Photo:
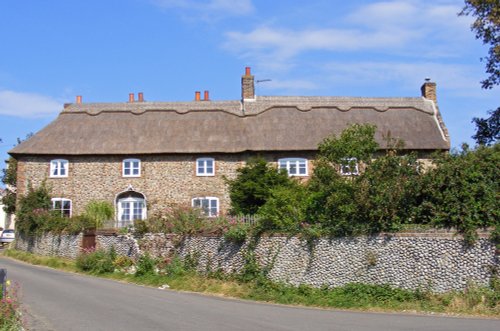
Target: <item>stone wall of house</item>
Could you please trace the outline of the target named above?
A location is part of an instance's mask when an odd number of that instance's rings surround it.
[[[131,190],[141,193],[146,197],[149,215],[155,212],[160,211],[173,204],[190,205],[192,198],[207,196],[219,198],[221,212],[227,211],[229,207],[229,192],[224,178],[233,179],[236,175],[236,170],[244,165],[247,159],[255,154],[249,153],[234,153],[236,154],[170,155],[92,156],[69,156],[61,157],[49,156],[23,157],[18,160],[18,192],[20,196],[25,195],[29,182],[36,188],[45,180],[51,191],[52,197],[71,199],[74,216],[80,214],[91,200],[104,200],[114,204],[118,194]],[[215,161],[215,176],[201,177],[196,175],[196,160],[200,157],[213,157]],[[50,161],[57,158],[63,158],[69,161],[68,177],[60,178],[49,178]],[[141,160],[141,177],[122,177],[122,161],[127,158],[137,158]],[[261,155],[271,162],[275,162],[282,157],[303,157],[312,160],[313,152],[289,153],[282,153],[265,153]],[[311,170],[312,161],[308,166]]]
[[[39,255],[46,256],[56,256],[71,259],[76,259],[76,258],[80,252],[83,234],[71,235],[66,234],[60,235],[48,233],[37,237],[32,237],[22,236],[18,234],[13,246],[17,249]]]
[[[221,270],[228,273],[239,272],[244,265],[249,244],[252,245],[255,258],[261,267],[268,270],[268,276],[271,280],[283,282],[294,285],[305,284],[317,287],[325,286],[334,287],[353,282],[360,282],[370,284],[389,284],[396,287],[408,289],[424,288],[437,292],[465,289],[469,282],[481,285],[488,285],[494,272],[500,268],[499,257],[494,243],[489,240],[487,234],[483,233],[475,244],[469,247],[465,245],[463,240],[450,232],[437,232],[433,233],[412,233],[392,234],[368,237],[320,239],[312,244],[295,237],[262,237],[256,242],[240,244],[230,243],[219,237],[192,237],[182,238],[176,235],[148,234],[136,238],[131,235],[101,234],[96,235],[97,248],[109,249],[112,245],[118,254],[130,256],[135,259],[146,252],[153,256],[165,259],[177,254],[182,258],[189,257],[198,261],[198,267],[201,272]],[[34,242],[23,242],[23,239],[17,240],[17,248],[45,255],[59,255],[67,257],[74,257],[78,250],[81,237],[71,236],[67,239],[48,236],[41,237]]]

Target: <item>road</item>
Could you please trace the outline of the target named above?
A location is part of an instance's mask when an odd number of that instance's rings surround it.
[[[0,268],[7,268],[9,279],[21,287],[21,298],[29,323],[29,330],[83,331],[94,330],[176,330],[215,330],[219,331],[296,330],[368,331],[379,330],[389,331],[404,330],[460,331],[483,330],[500,330],[500,320],[488,319],[477,319],[401,314],[367,313],[301,308],[249,302],[145,287],[59,271],[43,267],[34,266],[0,257]]]

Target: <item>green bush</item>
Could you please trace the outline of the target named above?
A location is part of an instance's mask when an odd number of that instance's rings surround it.
[[[112,248],[107,251],[101,249],[88,251],[83,252],[77,256],[76,262],[76,266],[79,270],[95,274],[100,274],[109,273],[114,271],[114,261],[116,258],[116,254],[113,248]]]
[[[250,230],[250,225],[238,220],[234,219],[230,219],[227,223],[227,225],[224,230],[223,235],[225,240],[233,242],[239,244],[243,243],[245,241]]]
[[[267,163],[265,159],[259,157],[250,159],[245,166],[237,170],[237,177],[232,180],[227,180],[231,202],[231,214],[236,215],[254,215],[262,205],[264,205],[269,197],[272,189],[281,186],[288,186],[291,180],[285,171],[281,171]]]
[[[29,182],[26,195],[21,197],[19,201],[19,207],[16,213],[16,229],[20,234],[31,235],[40,234],[43,230],[44,225],[47,224],[50,218],[51,198],[49,192],[49,190],[44,181],[38,188],[34,188]]]
[[[156,268],[157,260],[153,258],[148,254],[150,253],[146,253],[140,257],[137,262],[136,267],[136,271],[135,276],[139,276],[154,275],[156,272]]]
[[[270,195],[264,205],[260,207],[257,214],[259,218],[258,221],[258,230],[263,231],[273,231],[289,233],[295,233],[299,231],[301,225],[306,219],[306,212],[308,200],[308,191],[303,185],[293,180],[288,186],[282,186],[274,188],[270,191]]]
[[[114,214],[114,209],[112,204],[107,201],[92,201],[87,204],[84,211],[84,215],[88,218],[93,221],[93,227],[98,229],[103,227],[105,221],[112,219]]]
[[[500,208],[497,200],[500,194],[500,143],[490,147],[480,146],[474,150],[470,150],[466,144],[461,151],[448,154],[437,155],[435,159],[435,168],[430,170],[424,175],[420,184],[421,196],[421,202],[417,210],[417,221],[441,228],[456,228],[470,244],[477,238],[476,230],[479,228],[494,227],[498,230],[500,221]]]

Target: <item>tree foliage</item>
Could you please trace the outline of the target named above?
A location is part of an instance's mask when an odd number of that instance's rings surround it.
[[[471,138],[475,139],[477,144],[484,145],[490,145],[497,142],[500,138],[500,106],[494,111],[489,111],[490,116],[487,118],[473,118],[473,122],[476,126],[476,134]]]
[[[431,224],[436,227],[455,228],[470,242],[476,238],[476,228],[495,227],[500,231],[500,208],[498,202],[500,191],[500,145],[496,144],[490,147],[480,146],[475,150],[471,150],[464,144],[463,151],[439,156],[435,159],[436,167],[428,171],[422,179],[420,185],[422,194],[417,216],[419,222]]]
[[[7,163],[7,168],[3,170],[2,181],[6,186],[5,194],[2,198],[2,202],[4,211],[8,214],[14,214],[16,210],[16,200],[17,194],[16,196],[17,176],[17,160],[9,156]]]
[[[470,15],[475,17],[475,20],[470,28],[476,33],[476,38],[482,40],[484,44],[488,44],[490,47],[488,52],[488,56],[482,59],[486,61],[486,73],[490,74],[485,80],[481,82],[483,88],[488,89],[500,84],[500,4],[499,0],[465,0],[465,6],[459,14],[462,15]]]
[[[285,171],[281,171],[268,164],[265,159],[259,157],[248,160],[247,165],[237,170],[237,177],[232,180],[227,180],[231,202],[231,213],[234,214],[252,215],[256,213],[261,206],[265,204],[269,197],[272,189],[281,186],[286,186],[290,185],[290,179]]]

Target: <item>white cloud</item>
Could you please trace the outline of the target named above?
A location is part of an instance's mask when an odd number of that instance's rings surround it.
[[[186,14],[191,16],[194,15],[202,18],[203,19],[218,18],[230,16],[242,16],[252,14],[255,9],[251,0],[240,0],[236,1],[232,0],[212,0],[208,1],[192,0],[153,0],[153,3],[159,7],[165,9],[174,9],[179,10]]]
[[[38,94],[32,93],[9,91],[11,90],[0,90],[0,114],[25,118],[37,118],[51,116],[58,113],[61,109],[61,102],[53,98]]]
[[[464,41],[473,40],[468,27],[470,20],[456,15],[461,9],[455,0],[454,5],[447,1],[425,2],[409,0],[378,2],[360,7],[342,19],[332,18],[330,26],[323,27],[291,28],[280,26],[260,25],[246,32],[234,30],[226,33],[224,47],[243,58],[252,60],[265,68],[292,68],[295,59],[309,52],[325,52],[333,54],[352,52],[374,52],[391,56],[404,56],[412,58],[446,58],[455,57],[460,52],[465,52]]]

